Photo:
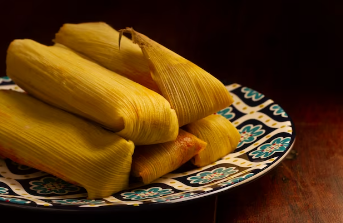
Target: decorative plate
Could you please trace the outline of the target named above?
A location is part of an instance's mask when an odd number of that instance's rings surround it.
[[[85,188],[73,185],[51,175],[29,167],[15,163],[8,159],[4,160],[0,159],[0,205],[17,205],[26,207],[61,210],[70,209],[79,210],[100,209],[113,210],[124,207],[135,209],[134,206],[149,207],[163,204],[180,202],[195,199],[224,191],[244,184],[266,173],[283,160],[293,145],[295,138],[294,126],[289,116],[277,103],[256,91],[238,84],[233,84],[225,86],[234,98],[234,104],[218,112],[233,123],[241,133],[241,139],[236,150],[212,164],[202,168],[183,170],[177,170],[162,177],[148,185],[137,185],[106,198],[87,201]],[[7,77],[2,77],[0,81],[0,89],[10,89],[23,91]]]

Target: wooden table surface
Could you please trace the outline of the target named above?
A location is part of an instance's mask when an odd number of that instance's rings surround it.
[[[293,94],[281,96],[275,93],[276,98],[288,113],[295,123],[296,135],[296,141],[291,155],[272,171],[254,182],[224,195],[219,195],[217,207],[217,222],[317,222],[343,222],[343,122],[343,106],[341,94],[328,92],[326,88],[316,91],[294,90]],[[287,100],[287,96],[292,97]]]

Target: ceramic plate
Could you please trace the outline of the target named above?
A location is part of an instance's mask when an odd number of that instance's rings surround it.
[[[70,209],[77,210],[102,209],[113,210],[125,207],[131,209],[139,207],[156,207],[163,204],[179,202],[196,199],[240,186],[264,174],[280,163],[291,149],[295,139],[294,126],[289,116],[277,103],[256,91],[238,84],[226,85],[227,90],[234,96],[234,104],[218,112],[233,123],[241,133],[241,139],[236,150],[214,163],[203,168],[180,170],[175,171],[160,178],[148,185],[139,185],[112,195],[106,198],[87,201],[85,189],[68,183],[51,175],[29,167],[15,163],[10,160],[0,160],[0,205],[12,205],[39,208],[61,210]],[[9,78],[3,76],[0,80],[0,89],[10,89],[21,91]]]

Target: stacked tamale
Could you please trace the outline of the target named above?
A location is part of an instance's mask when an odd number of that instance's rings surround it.
[[[45,171],[72,183],[85,187],[89,198],[97,198],[106,197],[128,187],[130,175],[147,184],[167,173],[175,170],[188,161],[197,166],[206,166],[236,149],[240,137],[236,128],[225,118],[214,113],[230,105],[234,101],[222,83],[201,68],[131,28],[127,28],[118,32],[105,23],[84,23],[82,24],[65,24],[56,35],[54,46],[46,46],[29,39],[15,40],[10,44],[7,54],[7,74],[26,94],[8,91],[0,91],[0,155],[26,165]],[[128,31],[132,37],[132,41],[121,34]]]

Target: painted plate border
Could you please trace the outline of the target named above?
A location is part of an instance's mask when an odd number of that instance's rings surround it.
[[[18,195],[6,196],[0,193],[0,205],[10,206],[20,208],[51,211],[113,211],[138,210],[168,206],[174,204],[188,203],[197,199],[217,194],[247,183],[258,178],[267,173],[279,164],[287,155],[291,150],[295,142],[296,135],[293,121],[281,107],[272,100],[266,97],[262,94],[252,89],[235,84],[225,86],[230,92],[242,105],[233,105],[218,112],[236,125],[239,130],[248,130],[253,138],[246,136],[235,151],[221,159],[214,164],[202,168],[202,171],[189,175],[184,176],[180,173],[170,173],[174,178],[167,179],[177,179],[178,183],[185,182],[186,177],[191,182],[197,182],[199,186],[202,183],[199,177],[200,173],[206,172],[207,175],[212,176],[214,171],[222,171],[228,173],[236,168],[223,165],[219,161],[226,159],[230,159],[230,155],[235,154],[233,158],[242,159],[236,154],[261,140],[265,137],[270,139],[265,139],[262,143],[245,153],[240,152],[245,156],[247,162],[257,159],[263,161],[264,167],[260,169],[253,169],[243,176],[219,178],[212,183],[204,183],[215,187],[195,193],[188,191],[180,194],[190,195],[182,197],[172,198],[176,194],[182,192],[175,189],[172,194],[164,193],[173,187],[163,187],[163,181],[143,186],[144,191],[154,190],[157,194],[162,191],[161,195],[151,198],[146,201],[135,200],[135,195],[131,196],[134,189],[125,190],[124,192],[119,192],[123,198],[132,198],[129,200],[117,199],[115,195],[112,201],[107,199],[105,203],[92,204],[92,202],[78,205],[68,205],[68,199],[61,198],[60,203],[65,201],[65,205],[54,206],[53,203],[47,202],[52,200],[42,199],[44,204],[37,204],[33,205],[34,200],[28,200]],[[289,123],[285,125],[289,130],[288,137],[275,137],[279,134],[267,135],[280,128],[273,128],[270,133],[261,130],[265,129],[269,129],[270,126],[263,126],[259,123],[249,122],[250,118],[245,120],[243,116],[255,115],[262,110],[267,117],[274,119],[266,121],[275,121],[274,125],[281,123]],[[0,79],[0,89],[10,89],[18,91],[23,91],[8,78],[4,77]],[[241,173],[245,171],[234,171],[229,174]],[[1,200],[4,196],[9,198],[5,201]],[[241,123],[236,123],[238,119],[244,121]],[[227,183],[227,185],[220,187],[221,183]],[[273,148],[276,143],[280,147]],[[26,205],[25,201],[31,203],[31,205]],[[270,145],[262,148],[260,148],[266,144]],[[110,203],[115,201],[121,201],[118,203]],[[198,188],[201,190],[207,186]],[[171,200],[165,200],[170,196]],[[148,185],[155,185],[152,188]],[[237,170],[241,166],[236,166]],[[2,176],[0,172],[0,181]],[[285,144],[284,148],[281,144]],[[105,199],[97,199],[99,201]],[[252,109],[249,114],[249,109]],[[254,120],[257,120],[255,116]]]

